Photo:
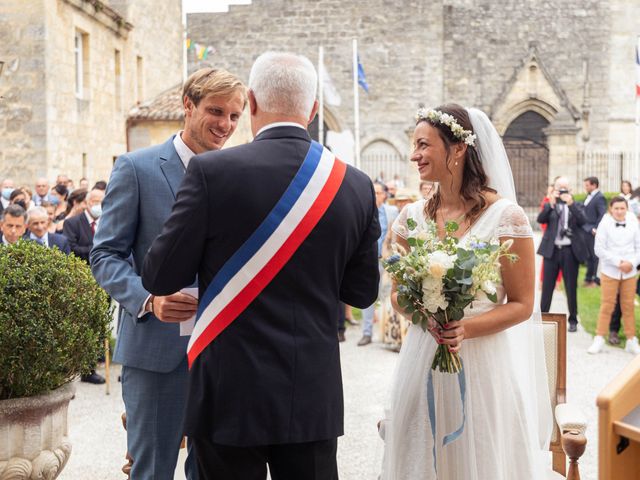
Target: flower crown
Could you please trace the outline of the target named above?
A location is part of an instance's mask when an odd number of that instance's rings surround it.
[[[416,121],[427,120],[433,123],[438,123],[447,126],[451,131],[455,138],[470,146],[475,146],[476,135],[470,130],[465,130],[456,120],[452,115],[437,110],[421,108],[417,110]]]

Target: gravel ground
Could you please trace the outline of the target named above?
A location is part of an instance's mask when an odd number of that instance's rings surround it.
[[[366,347],[356,347],[360,334],[359,327],[351,327],[347,332],[347,341],[341,345],[343,378],[345,395],[345,436],[339,439],[338,458],[341,480],[376,480],[384,447],[377,434],[376,423],[382,416],[383,408],[397,355],[376,342]],[[60,480],[120,480],[124,478],[119,468],[123,465],[126,446],[125,433],[120,424],[120,414],[124,411],[120,385],[117,380],[121,368],[117,365],[111,368],[111,395],[105,395],[105,388],[78,382],[76,396],[69,407],[69,428],[73,451],[67,466],[60,476]],[[631,355],[618,348],[606,347],[604,353],[595,356],[585,353],[591,341],[591,336],[579,328],[578,333],[568,334],[568,376],[567,400],[581,408],[587,416],[589,424],[587,431],[588,445],[581,462],[581,473],[584,480],[597,479],[597,411],[595,403],[597,394],[631,359]],[[566,302],[562,292],[555,291],[552,311],[566,312]],[[182,480],[183,476],[179,471],[174,478]]]

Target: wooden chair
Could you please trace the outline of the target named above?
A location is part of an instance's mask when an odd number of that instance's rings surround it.
[[[550,398],[552,407],[555,412],[555,425],[551,440],[550,449],[552,453],[552,469],[547,476],[548,480],[556,479],[579,480],[578,459],[584,452],[586,445],[586,438],[584,434],[586,427],[586,419],[582,412],[566,403],[566,314],[543,313],[542,317],[545,355],[547,366]],[[570,460],[568,475],[566,468],[567,456]]]
[[[599,453],[598,464],[600,480],[640,480],[640,356],[635,357],[602,391],[597,398],[597,404],[599,411]]]

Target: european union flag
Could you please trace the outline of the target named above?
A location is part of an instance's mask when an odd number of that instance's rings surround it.
[[[361,64],[358,55],[358,84],[368,93],[369,89],[364,70]]]

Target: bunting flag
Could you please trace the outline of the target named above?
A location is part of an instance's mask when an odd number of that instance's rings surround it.
[[[213,47],[204,45],[194,42],[189,38],[186,39],[187,50],[194,50],[197,60],[205,60],[209,55],[213,55],[217,50]]]
[[[363,88],[365,92],[369,93],[369,86],[367,82],[364,70],[362,64],[360,63],[359,56],[358,57],[358,84]]]

